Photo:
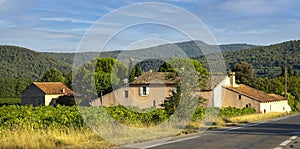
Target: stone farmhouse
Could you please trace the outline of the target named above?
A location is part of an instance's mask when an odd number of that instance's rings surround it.
[[[255,108],[257,113],[280,112],[289,112],[292,110],[288,104],[288,99],[284,97],[278,95],[272,94],[268,94],[243,84],[236,84],[235,79],[235,73],[232,73],[227,76],[223,77],[221,80],[220,77],[215,77],[216,80],[220,80],[210,89],[205,91],[201,91],[199,95],[208,100],[207,107],[220,107],[218,108],[227,107],[232,107],[241,108],[250,107]]]
[[[142,75],[132,82],[105,95],[89,103],[93,106],[108,106],[113,105],[136,106],[140,108],[159,107],[167,97],[171,95],[171,92],[174,88],[178,79],[166,79],[168,74],[164,72],[146,72],[142,74]]]
[[[288,99],[278,95],[263,93],[265,92],[260,91],[243,84],[236,84],[235,79],[235,74],[231,73],[230,75],[216,76],[212,76],[209,84],[206,88],[201,90],[198,94],[203,98],[207,99],[207,100],[204,106],[209,107],[217,107],[221,108],[226,107],[234,107],[239,108],[250,107],[255,108],[257,113],[280,112],[288,112],[292,110],[288,104]],[[93,106],[114,106],[118,105],[131,106],[136,106],[142,108],[155,107],[159,108],[166,98],[166,97],[171,96],[171,91],[175,88],[176,83],[179,79],[178,78],[171,80],[167,80],[167,73],[161,72],[148,72],[144,73],[134,81],[125,86],[117,89],[112,92],[105,95],[89,103]]]
[[[52,101],[57,99],[62,96],[73,96],[74,92],[62,83],[60,82],[33,82],[32,84],[25,89],[22,93],[22,105],[26,105],[41,106],[41,105],[48,106],[51,102]]]

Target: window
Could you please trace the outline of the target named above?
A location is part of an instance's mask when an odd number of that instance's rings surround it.
[[[174,93],[177,93],[177,87],[173,87],[172,90]]]
[[[247,103],[249,104],[246,104],[246,108],[251,108],[251,103]]]
[[[153,107],[156,107],[156,102],[157,101],[153,100]]]
[[[283,111],[285,111],[285,107],[283,107]]]
[[[148,96],[149,94],[149,87],[145,86],[143,86],[139,88],[139,95],[142,96]]]
[[[127,98],[128,98],[128,91],[126,91],[128,90],[124,91],[124,97]]]
[[[238,95],[238,99],[241,100],[242,96],[243,95]]]

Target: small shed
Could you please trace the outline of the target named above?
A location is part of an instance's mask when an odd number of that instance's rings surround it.
[[[41,105],[48,106],[53,99],[56,99],[61,96],[72,96],[74,95],[73,91],[62,83],[60,82],[33,82],[32,84],[25,89],[22,93],[22,105],[28,105],[39,106]]]

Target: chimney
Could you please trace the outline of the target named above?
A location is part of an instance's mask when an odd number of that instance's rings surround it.
[[[63,93],[65,93],[65,89],[63,87],[62,92]]]
[[[239,87],[236,83],[235,78],[235,74],[236,73],[232,72],[230,74],[229,72],[230,85],[233,87]]]

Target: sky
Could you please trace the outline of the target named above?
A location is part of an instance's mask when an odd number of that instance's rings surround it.
[[[292,40],[300,39],[300,1],[296,0],[182,0],[162,0],[158,1],[130,0],[58,0],[0,0],[0,45],[14,45],[28,48],[36,51],[45,52],[76,52],[79,48],[83,51],[88,51],[132,49],[142,48],[167,43],[172,43],[190,40],[201,40],[208,43],[213,44],[247,43],[247,44],[266,45]]]

